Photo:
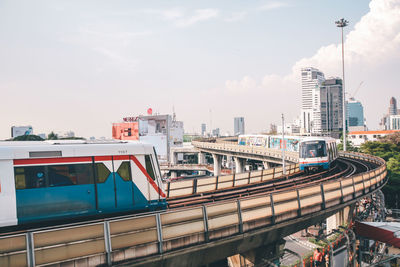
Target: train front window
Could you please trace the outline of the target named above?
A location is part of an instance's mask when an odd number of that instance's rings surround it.
[[[304,142],[301,144],[300,153],[300,157],[303,158],[309,158],[322,157],[326,157],[327,154],[326,151],[325,141],[307,141],[309,142]]]
[[[150,177],[154,180],[155,180],[155,176],[152,164],[150,157],[150,155],[145,155],[145,158],[146,170]]]

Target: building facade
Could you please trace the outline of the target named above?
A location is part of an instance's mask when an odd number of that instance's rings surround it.
[[[368,141],[375,141],[379,140],[379,138],[392,134],[396,132],[400,132],[400,131],[394,130],[383,130],[381,131],[359,131],[349,132],[348,137],[352,144],[357,147],[361,146],[364,143]]]
[[[206,125],[207,124],[203,123],[201,125],[201,136],[203,136],[203,138],[206,134]]]
[[[319,134],[327,134],[332,136],[337,137],[338,133],[342,130],[343,114],[343,99],[342,80],[338,78],[332,78],[323,82],[321,86],[313,90],[313,110],[312,133]]]
[[[117,123],[113,124],[113,139],[132,140],[138,140],[154,145],[158,158],[161,162],[166,162],[170,160],[170,151],[171,147],[183,146],[183,138],[184,130],[182,121],[176,121],[175,116],[167,115],[155,115],[143,116],[142,115],[135,117],[128,117],[124,118],[122,123]]]
[[[240,135],[245,133],[245,126],[244,117],[235,117],[234,120],[234,134],[235,136]]]
[[[397,102],[396,98],[392,97],[390,100],[389,109],[388,108],[388,113],[383,115],[383,116],[380,123],[380,128],[383,130],[390,130],[391,128],[391,121],[390,117],[394,115],[400,115],[400,110],[398,109],[397,108]]]
[[[390,100],[389,111],[388,113],[390,117],[392,115],[397,115],[398,113],[397,105],[397,101],[393,96]]]
[[[355,100],[354,98],[350,98],[346,103],[347,109],[347,113],[346,113],[348,129],[350,131],[361,131],[365,130],[365,128],[364,111],[363,106],[360,101]]]
[[[390,130],[400,130],[400,115],[392,115],[389,117],[390,125]]]
[[[318,117],[320,116],[318,114],[314,116],[313,108],[313,104],[315,96],[315,90],[318,90],[322,84],[325,80],[324,74],[316,68],[307,67],[309,68],[301,68],[301,81],[302,91],[301,100],[302,98],[301,107],[301,128],[303,133],[308,133],[312,132],[313,121],[315,116]]]

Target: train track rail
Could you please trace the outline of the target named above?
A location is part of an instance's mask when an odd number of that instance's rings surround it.
[[[329,170],[308,175],[303,172],[263,182],[254,183],[254,184],[222,189],[214,192],[206,193],[193,194],[189,196],[173,197],[168,199],[168,206],[170,209],[182,207],[201,205],[212,202],[257,195],[272,192],[279,192],[291,187],[297,188],[338,178],[339,177],[348,177],[355,174],[367,171],[374,167],[376,167],[369,162],[362,162],[350,159],[338,158]]]

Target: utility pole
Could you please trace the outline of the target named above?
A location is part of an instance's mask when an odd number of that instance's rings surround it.
[[[344,47],[343,32],[343,28],[347,26],[349,22],[343,18],[339,19],[341,20],[335,22],[336,26],[341,28],[342,49],[342,73],[343,77],[342,81],[342,85],[343,105],[343,149],[345,152],[347,148],[346,139],[346,110],[347,108],[345,98],[345,80],[344,61]]]
[[[284,123],[284,115],[282,112],[282,164],[283,170],[282,168],[283,175],[286,175],[285,162],[285,145],[286,145],[284,137],[285,126]]]

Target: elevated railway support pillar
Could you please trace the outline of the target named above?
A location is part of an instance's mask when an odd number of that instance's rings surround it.
[[[198,155],[198,164],[206,164],[206,162],[205,153],[203,153],[199,152]]]
[[[214,167],[214,176],[217,176],[221,174],[222,157],[222,155],[214,154],[212,154]]]
[[[259,247],[255,249],[242,254],[241,254],[244,258],[252,263],[256,266],[269,266],[275,264],[279,262],[279,258],[283,253],[286,240],[282,239],[281,239],[276,242],[271,244]]]
[[[171,177],[169,178],[177,178],[177,172],[175,171],[171,171]]]
[[[265,161],[263,163],[264,169],[270,169],[272,167],[272,163]]]
[[[173,152],[171,154],[171,163],[174,165],[178,164],[177,163],[177,153]]]
[[[235,170],[236,173],[240,173],[244,172],[245,162],[246,160],[242,158],[234,157],[235,164],[235,168],[236,172]]]

